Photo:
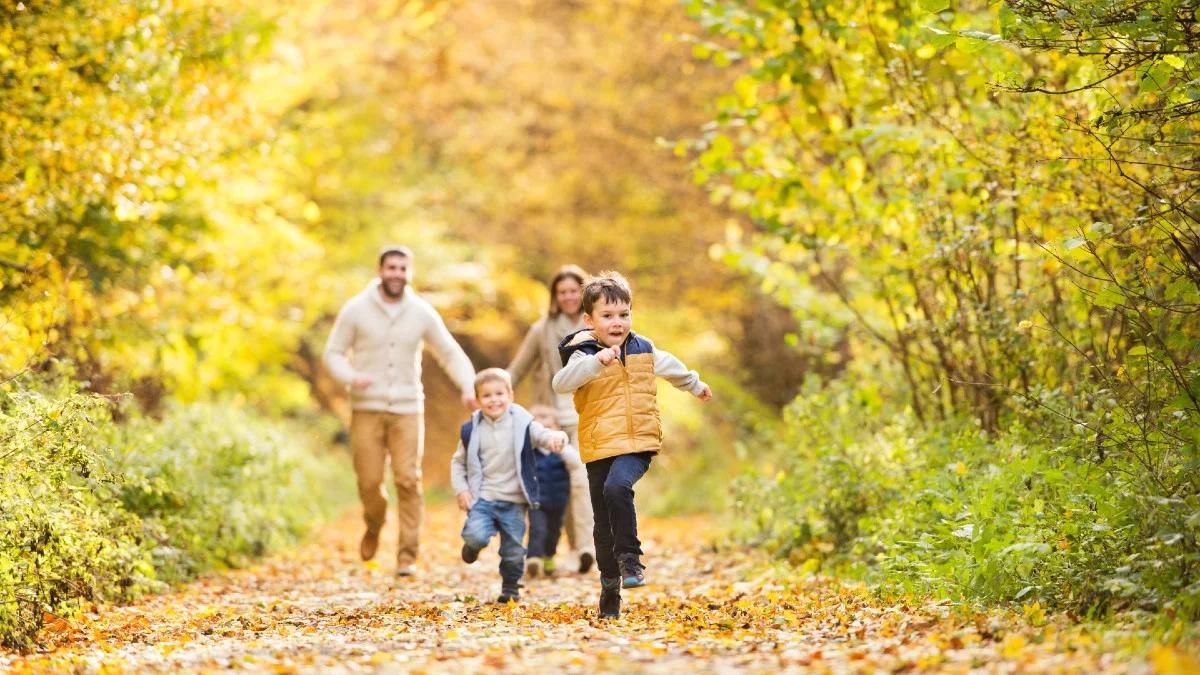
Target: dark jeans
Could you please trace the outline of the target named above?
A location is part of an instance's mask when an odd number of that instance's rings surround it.
[[[472,506],[462,530],[462,537],[465,544],[472,548],[481,550],[487,546],[491,538],[498,532],[500,536],[500,561],[499,568],[503,588],[515,590],[524,571],[525,549],[521,544],[525,534],[526,505],[500,501],[491,501],[480,499]]]
[[[594,514],[594,538],[596,549],[597,564],[602,578],[614,578],[620,576],[617,559],[624,554],[642,554],[638,537],[633,485],[645,474],[651,463],[654,452],[643,452],[612,457],[585,464],[588,474],[590,493]]]
[[[566,507],[549,508],[543,507],[529,512],[529,523],[528,556],[544,558],[553,557],[555,553],[561,534]]]

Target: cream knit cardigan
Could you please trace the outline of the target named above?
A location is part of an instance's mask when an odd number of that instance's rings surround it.
[[[349,386],[360,374],[372,377],[372,383],[364,390],[351,389],[351,403],[354,410],[381,411],[403,414],[424,412],[424,393],[421,377],[422,348],[427,345],[438,363],[465,395],[474,396],[473,385],[475,371],[468,357],[449,332],[437,311],[410,287],[406,288],[394,317],[389,315],[379,291],[380,279],[374,279],[366,289],[346,302],[340,310],[324,351],[324,361],[334,379]]]

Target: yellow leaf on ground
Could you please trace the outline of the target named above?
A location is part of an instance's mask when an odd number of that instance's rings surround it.
[[[1017,634],[1011,634],[1006,636],[1001,646],[1001,655],[1007,659],[1015,659],[1021,656],[1027,644],[1027,640],[1024,636]]]
[[[1150,659],[1156,675],[1192,675],[1200,672],[1200,661],[1189,655],[1171,646],[1161,645],[1155,645],[1151,651]]]

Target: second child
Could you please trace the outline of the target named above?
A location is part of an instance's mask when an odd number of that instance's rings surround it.
[[[462,530],[462,560],[471,564],[497,533],[500,537],[500,557],[501,593],[496,602],[505,603],[519,600],[520,579],[523,575],[526,551],[523,545],[527,510],[540,508],[540,492],[536,474],[536,448],[543,448],[559,454],[567,442],[567,434],[548,429],[534,420],[528,411],[512,402],[513,395],[510,377],[504,369],[489,368],[477,373],[475,380],[475,392],[480,407],[461,428],[458,446],[451,461],[451,484],[456,493],[459,507],[468,514]]]

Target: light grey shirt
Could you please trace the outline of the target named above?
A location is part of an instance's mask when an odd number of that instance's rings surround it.
[[[479,411],[472,414],[472,430],[467,447],[460,438],[450,464],[450,481],[455,494],[469,492],[473,499],[499,500],[525,504],[529,502],[519,472],[519,456],[522,449],[514,444],[523,443],[526,425],[533,448],[547,448],[557,438],[565,444],[569,439],[564,432],[548,429],[534,420],[525,408],[513,403],[499,421],[492,421]],[[583,468],[579,460],[564,459],[569,465]]]
[[[394,319],[404,311],[404,305],[400,302],[391,302],[383,301],[382,306],[389,317],[389,318]]]
[[[483,480],[480,495],[482,499],[490,501],[502,501],[523,504],[527,503],[522,487],[514,449],[513,422],[511,415],[504,414],[497,420],[493,420],[484,414],[478,428]]]

